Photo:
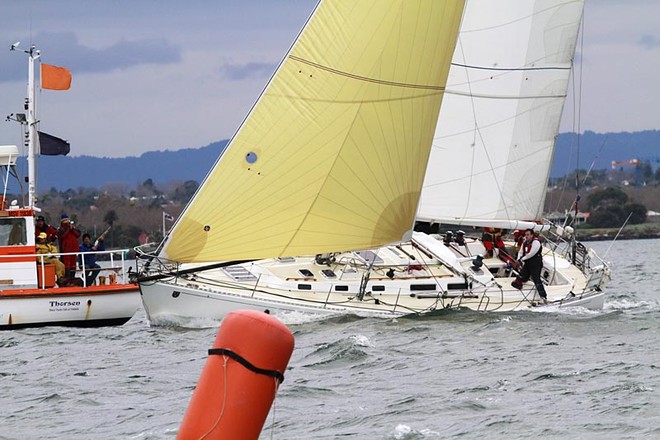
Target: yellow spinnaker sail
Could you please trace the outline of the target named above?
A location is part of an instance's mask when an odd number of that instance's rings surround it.
[[[371,248],[400,240],[412,226],[463,9],[464,0],[330,0],[321,2],[245,121],[175,225],[163,248],[162,256],[181,262],[203,262],[267,258]]]

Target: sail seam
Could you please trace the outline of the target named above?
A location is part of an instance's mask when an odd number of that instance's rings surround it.
[[[469,92],[463,92],[448,90],[444,93],[452,95],[465,96],[482,98],[495,99],[551,99],[564,98],[568,95],[564,94],[556,95],[537,95],[523,96],[517,95],[503,96],[505,95],[500,96],[484,94],[476,94]]]
[[[482,70],[505,71],[532,71],[555,70],[571,70],[571,66],[555,66],[533,67],[519,67],[515,68],[501,67],[491,67],[471,65],[466,64],[454,63],[450,63],[454,66],[467,68],[471,69]]]
[[[367,77],[346,72],[316,63],[293,55],[289,55],[290,59],[339,75],[363,81],[398,87],[418,89],[436,90],[441,91],[445,90],[444,86],[427,85],[407,83],[403,83],[372,78]]]

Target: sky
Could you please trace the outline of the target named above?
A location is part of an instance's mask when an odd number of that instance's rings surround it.
[[[69,68],[74,77],[69,91],[42,90],[37,95],[41,130],[71,141],[71,156],[86,155],[108,157],[138,156],[147,151],[197,148],[232,137],[312,11],[317,0],[115,0],[99,1],[77,0],[0,0],[0,144],[21,144],[20,126],[14,122],[5,122],[5,116],[21,111],[27,88],[27,56],[21,51],[9,52],[10,45],[20,40],[19,50],[34,44],[41,50],[43,62]],[[615,132],[660,129],[657,107],[660,100],[660,0],[586,0],[583,36],[578,41],[579,80],[567,99],[561,131]]]

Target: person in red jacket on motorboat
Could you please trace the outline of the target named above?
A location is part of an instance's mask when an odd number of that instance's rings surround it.
[[[60,253],[75,253],[79,252],[79,242],[78,240],[81,235],[81,231],[74,227],[67,214],[62,214],[61,219],[61,225],[57,231],[59,242]],[[61,259],[65,266],[66,272],[66,276],[69,280],[75,278],[75,275],[77,259],[76,255],[62,255]]]

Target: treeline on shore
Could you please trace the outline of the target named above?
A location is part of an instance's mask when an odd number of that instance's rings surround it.
[[[96,237],[111,226],[105,242],[111,248],[129,248],[149,242],[161,242],[164,231],[171,227],[172,219],[176,219],[199,186],[195,180],[179,181],[157,186],[151,178],[131,188],[124,184],[109,184],[97,189],[84,187],[62,191],[52,188],[47,192],[40,194],[37,203],[48,223],[58,227],[61,214],[67,214],[80,230]],[[579,238],[583,240],[611,239],[629,215],[628,225],[621,233],[620,238],[654,238],[660,236],[660,223],[646,223],[649,209],[660,209],[656,205],[660,204],[660,185],[628,186],[617,184],[610,186],[591,182],[591,186],[583,186],[581,192],[580,211],[589,213],[587,221],[577,225]],[[569,215],[572,210],[576,191],[571,188],[560,190],[555,186],[550,186],[546,200],[546,212],[560,212]],[[646,203],[650,203],[653,208],[648,208]],[[631,227],[635,225],[644,227]]]

